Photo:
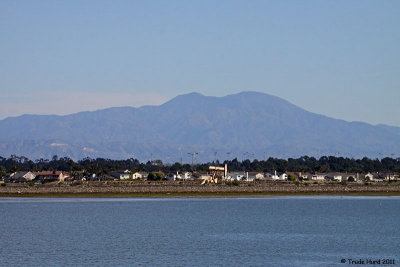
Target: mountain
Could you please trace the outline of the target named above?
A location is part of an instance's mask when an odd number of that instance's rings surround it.
[[[244,92],[223,97],[212,97],[194,93],[178,96],[159,106],[144,106],[139,108],[125,107],[112,108],[90,112],[82,112],[65,116],[47,115],[26,115],[0,120],[0,156],[23,155],[31,159],[50,158],[54,155],[63,156],[79,159],[84,157],[125,158],[137,158],[141,160],[158,159],[168,162],[183,161],[189,163],[192,159],[190,153],[198,152],[198,161],[233,158],[261,158],[271,156],[287,158],[305,155],[314,156],[331,155],[357,157],[380,157],[400,154],[400,128],[383,125],[374,126],[366,123],[345,121],[331,118],[306,111],[280,98],[263,93],[251,92]]]

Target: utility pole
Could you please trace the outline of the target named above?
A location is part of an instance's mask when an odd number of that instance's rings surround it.
[[[196,152],[189,153],[191,152],[187,153],[192,156],[192,169],[193,169],[194,164],[196,161],[195,162],[196,156],[199,154]]]
[[[183,161],[182,152],[181,148],[179,148],[180,156],[180,164],[182,167]]]

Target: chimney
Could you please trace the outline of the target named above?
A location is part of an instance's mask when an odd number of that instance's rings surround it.
[[[227,164],[225,164],[224,169],[224,176],[227,177],[227,171],[228,173]]]

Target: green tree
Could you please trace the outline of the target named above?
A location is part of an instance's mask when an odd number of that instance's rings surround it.
[[[150,172],[148,175],[147,180],[153,180],[151,181],[159,180],[163,179],[163,175],[161,173],[157,172]]]
[[[288,180],[291,181],[295,181],[297,179],[295,175],[291,174],[288,175]]]
[[[3,178],[6,174],[6,169],[2,166],[0,166],[0,178]]]

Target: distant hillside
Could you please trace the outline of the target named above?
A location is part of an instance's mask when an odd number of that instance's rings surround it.
[[[261,159],[265,156],[294,157],[305,155],[314,156],[329,155],[359,157],[380,157],[400,154],[400,128],[383,125],[375,126],[360,122],[347,122],[308,112],[280,98],[258,92],[244,92],[223,97],[210,97],[195,93],[177,96],[161,106],[146,106],[138,108],[128,107],[111,108],[92,112],[83,112],[65,116],[43,115],[24,115],[19,117],[9,118],[0,121],[0,155],[7,156],[12,154],[23,155],[33,159],[42,158],[49,158],[53,155],[66,156],[78,159],[88,156],[119,159],[133,157],[141,160],[158,159],[168,162],[180,161],[181,156],[184,162],[191,160],[189,152],[197,152],[199,161],[212,160],[216,157],[221,160],[236,158],[257,158]]]

